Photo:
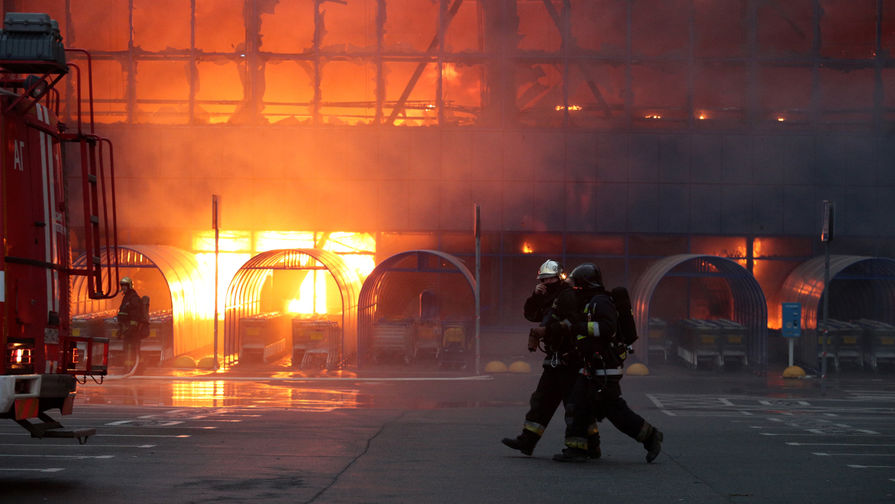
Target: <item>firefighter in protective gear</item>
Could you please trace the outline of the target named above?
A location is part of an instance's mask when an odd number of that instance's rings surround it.
[[[119,326],[119,336],[122,340],[124,352],[124,367],[131,368],[136,364],[140,343],[142,326],[144,322],[144,308],[141,298],[134,288],[132,278],[123,276],[120,280],[120,285],[123,296],[117,315],[117,319]]]
[[[549,259],[540,266],[537,276],[538,282],[532,294],[525,302],[524,313],[527,320],[540,323],[529,335],[528,350],[534,351],[542,347],[546,354],[541,377],[535,390],[530,397],[530,408],[526,415],[521,434],[514,438],[503,438],[502,443],[527,455],[531,455],[536,445],[561,402],[565,404],[576,379],[580,364],[575,359],[574,349],[568,328],[560,322],[574,316],[577,305],[576,296],[570,287],[563,279],[562,268],[558,262]]]
[[[537,282],[532,293],[526,300],[524,306],[524,316],[527,320],[540,324],[544,322],[544,319],[554,300],[559,290],[563,288],[562,267],[559,263],[553,260],[546,260],[539,268],[537,278]]]
[[[580,317],[571,323],[571,330],[574,335],[576,348],[583,363],[572,391],[568,406],[574,419],[566,433],[565,447],[561,453],[554,456],[555,460],[561,461],[582,462],[587,460],[588,449],[592,449],[591,445],[590,428],[594,421],[606,418],[620,431],[642,444],[647,451],[646,462],[652,462],[660,453],[663,434],[631,409],[621,396],[620,381],[623,375],[623,361],[613,346],[613,337],[617,331],[618,315],[616,305],[604,287],[601,272],[595,264],[587,263],[580,266],[570,274],[578,301]]]

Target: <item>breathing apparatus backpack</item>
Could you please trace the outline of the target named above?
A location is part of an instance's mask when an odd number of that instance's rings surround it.
[[[633,345],[638,338],[632,307],[628,290],[624,287],[616,287],[608,294],[618,314],[616,332],[608,338],[606,343],[611,356],[617,359],[616,366],[621,367],[629,354],[634,352]],[[596,301],[592,300],[588,304],[586,309],[588,321],[593,323],[596,305]],[[604,361],[604,365],[608,367],[610,363]]]

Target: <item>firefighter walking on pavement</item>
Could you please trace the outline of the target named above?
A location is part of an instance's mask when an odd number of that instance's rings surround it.
[[[545,352],[542,373],[537,386],[530,398],[530,409],[526,414],[521,434],[513,438],[504,438],[501,443],[530,456],[560,404],[565,403],[576,381],[580,365],[575,357],[574,348],[566,330],[558,322],[572,315],[577,306],[575,293],[565,281],[561,265],[553,260],[548,260],[539,267],[536,287],[524,304],[524,315],[526,319],[539,324],[529,334],[528,349],[531,353],[539,349]]]
[[[663,434],[629,407],[621,395],[620,381],[623,375],[624,360],[631,348],[618,332],[623,329],[635,331],[627,289],[617,288],[610,294],[603,286],[602,274],[596,264],[586,263],[577,267],[570,275],[580,308],[577,312],[585,316],[570,322],[575,339],[575,346],[582,361],[571,395],[567,409],[571,410],[572,422],[566,434],[565,447],[561,453],[554,456],[555,460],[566,462],[582,462],[588,459],[588,449],[592,449],[592,444],[600,441],[588,438],[589,429],[595,420],[606,418],[620,431],[642,444],[647,451],[646,462],[652,462],[660,453]]]

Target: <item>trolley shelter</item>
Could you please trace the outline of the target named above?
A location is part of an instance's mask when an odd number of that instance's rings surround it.
[[[325,360],[325,365],[329,368],[355,365],[357,352],[357,300],[361,282],[356,273],[346,265],[342,258],[333,252],[315,249],[278,249],[264,252],[252,257],[236,272],[227,289],[223,341],[223,366],[232,366],[240,362],[241,353],[245,354],[252,331],[246,332],[245,324],[263,322],[262,291],[268,281],[276,271],[321,271],[329,273],[337,286],[342,312],[337,315],[339,328],[326,332],[325,340],[319,348],[315,348]],[[295,343],[291,333],[285,338],[290,348]],[[298,367],[302,364],[293,360],[293,367]],[[287,327],[283,331],[289,332],[291,328]]]
[[[841,362],[863,367],[867,364],[875,370],[879,359],[895,360],[895,275],[895,260],[888,258],[846,255],[831,255],[829,263],[829,289],[825,285],[825,258],[821,256],[808,260],[794,269],[784,282],[781,298],[783,302],[801,303],[801,320],[802,334],[797,343],[798,348],[797,357],[810,370],[820,363],[820,356],[824,349],[817,330],[822,327],[824,298],[828,296],[828,326],[827,355],[838,369]]]
[[[696,338],[697,342],[693,348],[685,349],[678,346],[674,349],[676,354],[692,360],[695,367],[696,360],[703,352],[710,353],[723,364],[727,345],[732,348],[731,352],[742,353],[744,362],[756,372],[763,374],[767,369],[767,302],[761,287],[749,271],[731,259],[712,255],[680,254],[661,259],[654,263],[640,276],[631,293],[634,314],[640,337],[635,344],[635,357],[642,362],[648,362],[650,353],[650,329],[658,322],[671,326],[671,321],[658,321],[650,316],[651,304],[658,285],[664,278],[679,277],[702,279],[718,278],[724,281],[729,288],[732,305],[727,319],[717,320],[681,320],[680,323],[689,323],[685,330],[694,334],[704,334],[709,336]]]
[[[161,362],[183,354],[190,354],[211,348],[213,308],[212,303],[202,303],[208,297],[203,290],[204,283],[194,255],[176,247],[157,245],[126,245],[117,247],[120,278],[127,275],[134,279],[136,289],[141,296],[148,295],[150,303],[150,337],[141,344],[142,350],[158,348]],[[74,277],[72,281],[72,307],[73,329],[82,330],[87,329],[101,331],[104,324],[108,327],[108,322],[116,313],[121,300],[120,296],[110,299],[89,299],[85,277]],[[100,260],[105,268],[110,262],[111,249],[102,249],[100,253]],[[87,258],[83,254],[74,261],[74,268],[84,267]],[[104,283],[113,284],[118,278],[103,278]],[[113,291],[118,286],[108,285]]]
[[[475,296],[475,278],[464,263],[454,255],[436,250],[409,250],[388,257],[375,268],[366,279],[360,293],[358,305],[358,344],[359,366],[387,360],[408,363],[415,360],[426,360],[447,366],[464,366],[469,356],[474,338]]]

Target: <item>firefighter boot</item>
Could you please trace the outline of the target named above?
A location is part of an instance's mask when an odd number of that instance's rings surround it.
[[[649,464],[658,456],[661,451],[661,444],[663,440],[663,433],[645,421],[637,438],[638,441],[642,442],[643,446],[647,451],[646,460]]]
[[[519,451],[526,455],[531,456],[536,445],[540,438],[538,434],[524,428],[521,434],[515,438],[503,438],[502,443],[511,448]]]

